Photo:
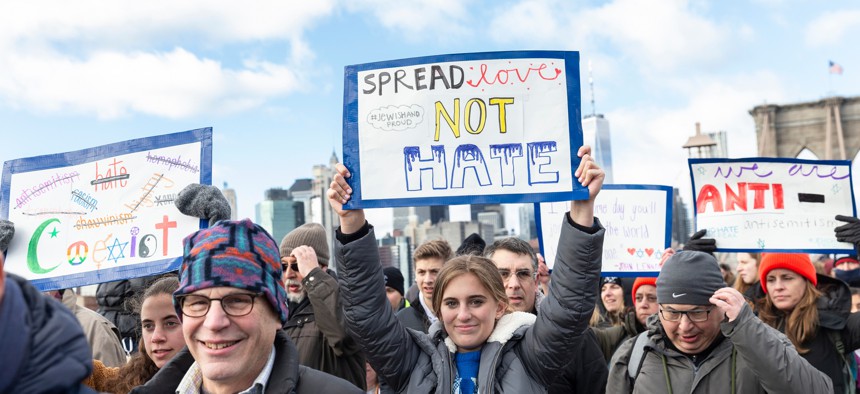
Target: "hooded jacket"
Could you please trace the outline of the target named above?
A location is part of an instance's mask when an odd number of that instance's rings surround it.
[[[576,228],[565,214],[550,294],[542,304],[538,316],[522,312],[515,312],[503,316],[482,348],[477,384],[480,393],[543,393],[569,363],[582,363],[575,352],[581,344],[594,306],[601,262],[604,230],[595,218],[596,234],[588,234]],[[454,355],[456,348],[438,322],[431,326],[429,334],[405,328],[394,316],[384,292],[384,284],[375,237],[371,225],[366,225],[354,234],[345,235],[338,231],[335,249],[341,288],[341,294],[347,325],[362,345],[371,364],[377,372],[396,392],[447,394],[451,392],[456,374]]]
[[[93,370],[89,345],[77,320],[71,312],[55,300],[42,294],[25,279],[7,272],[4,293],[0,307],[0,387],[0,393],[91,393],[92,391],[81,383]]]
[[[73,312],[83,329],[88,342],[92,351],[92,359],[101,361],[106,367],[120,367],[127,362],[126,355],[120,342],[120,334],[117,328],[103,316],[87,308],[77,305],[77,295],[70,289],[63,291],[62,301],[63,305]]]
[[[851,305],[851,294],[848,285],[843,281],[823,275],[817,274],[817,288],[822,294],[817,301],[819,320],[816,333],[813,338],[801,345],[809,351],[800,355],[816,368],[829,376],[833,383],[834,393],[844,393],[846,389],[845,381],[852,381],[844,367],[843,355],[839,354],[830,336],[835,334],[841,338],[847,357],[853,357],[853,350],[860,348],[860,313],[850,313]],[[758,282],[749,290],[756,301],[764,299],[766,295]],[[781,316],[777,323],[777,327],[781,332],[785,331],[785,316]]]
[[[635,310],[631,310],[625,314],[621,325],[613,326],[604,328],[594,327],[590,328],[594,333],[606,362],[608,363],[621,343],[628,338],[633,337],[642,332],[646,329],[637,319]]]
[[[288,334],[298,350],[298,358],[301,364],[344,379],[363,389],[366,384],[364,356],[357,343],[347,332],[342,320],[342,313],[338,297],[338,285],[336,279],[319,268],[315,268],[301,281],[307,297],[294,308],[292,302],[289,319],[284,326],[284,331]]]
[[[289,393],[294,394],[350,393],[364,394],[364,392],[347,381],[299,364],[297,350],[283,330],[279,330],[276,335],[274,343],[276,355],[272,371],[266,386],[266,393],[279,394]],[[131,393],[142,393],[165,394],[174,393],[184,376],[195,360],[186,347],[176,354],[173,359],[163,366],[156,375],[145,384],[134,389]]]
[[[745,303],[735,321],[720,323],[721,334],[726,337],[704,357],[697,368],[691,359],[670,346],[657,313],[648,318],[648,338],[638,374],[632,383],[628,375],[628,366],[636,337],[628,339],[619,347],[611,361],[606,393],[668,393],[667,381],[671,382],[671,391],[677,393],[728,393],[734,387],[734,393],[793,393],[802,394],[831,392],[832,384],[830,378],[812,366],[798,354],[788,338],[755,317],[750,307]]]

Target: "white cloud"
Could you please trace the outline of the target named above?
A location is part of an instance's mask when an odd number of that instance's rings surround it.
[[[614,178],[617,183],[655,183],[682,187],[689,184],[686,162],[687,152],[681,147],[695,132],[695,122],[701,122],[703,132],[727,131],[729,156],[734,157],[747,157],[756,155],[755,123],[747,111],[763,103],[763,98],[776,102],[784,98],[781,81],[771,72],[763,72],[721,79],[677,80],[666,85],[687,97],[685,106],[673,108],[637,105],[630,108],[621,108],[608,113],[613,139],[613,156]]]
[[[272,99],[284,96],[303,87],[303,70],[315,57],[303,38],[303,32],[321,18],[332,12],[333,0],[306,2],[263,1],[241,3],[225,1],[145,2],[91,0],[78,2],[46,1],[0,3],[0,102],[12,107],[45,112],[61,111],[96,115],[101,118],[114,118],[136,113],[172,118],[181,118],[207,113],[235,112],[257,107]],[[224,65],[220,58],[229,59],[223,48],[228,45],[259,41],[281,42],[290,44],[290,52],[280,59],[259,59],[247,54],[233,62],[239,65]],[[182,42],[194,42],[199,48],[178,46]],[[206,55],[207,51],[219,53],[219,61]]]
[[[669,70],[684,66],[709,64],[721,59],[727,54],[732,31],[728,26],[721,25],[699,15],[687,1],[681,0],[646,2],[634,0],[616,0],[604,6],[588,9],[575,9],[567,4],[554,0],[541,1],[524,0],[512,7],[511,11],[498,14],[490,24],[493,37],[500,42],[524,42],[536,45],[556,45],[560,42],[567,47],[588,51],[608,52],[615,49],[644,66],[661,70]]]
[[[860,32],[860,10],[843,10],[824,13],[816,18],[806,26],[805,40],[808,45],[814,47],[818,47],[842,42],[844,36],[850,31]]]
[[[430,37],[442,40],[451,40],[455,37],[461,36],[470,30],[467,26],[480,22],[470,18],[463,1],[454,0],[415,0],[411,1],[389,0],[352,0],[343,2],[348,10],[356,12],[369,12],[385,27],[405,36],[410,39],[426,38]]]

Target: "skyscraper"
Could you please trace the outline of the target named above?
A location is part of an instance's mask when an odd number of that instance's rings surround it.
[[[237,198],[236,191],[228,186],[227,182],[224,182],[223,185],[222,193],[227,200],[231,210],[230,220],[237,220],[238,213],[237,202]]]
[[[327,240],[330,250],[330,255],[334,257],[332,235],[336,227],[339,226],[339,220],[336,214],[328,202],[326,193],[331,183],[334,166],[340,161],[333,149],[328,165],[324,164],[314,165],[312,169],[312,189],[311,206],[310,211],[312,216],[309,221],[319,223],[326,229]]]
[[[690,218],[687,207],[680,195],[680,192],[678,188],[673,188],[672,226],[672,247],[676,247],[679,244],[684,244],[689,241],[692,226],[691,225]]]
[[[601,168],[604,169],[606,175],[605,180],[606,185],[614,183],[613,178],[612,155],[610,132],[610,128],[608,120],[601,114],[587,115],[582,121],[583,133],[583,144],[591,146],[594,159]]]
[[[304,203],[295,201],[290,196],[288,190],[276,188],[265,191],[265,200],[255,205],[256,219],[256,223],[266,229],[278,243],[282,240],[285,235],[297,227],[305,223],[304,210]]]

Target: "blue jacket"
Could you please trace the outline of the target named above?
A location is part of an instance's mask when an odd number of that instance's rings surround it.
[[[4,296],[0,305],[0,386],[0,393],[91,393],[92,391],[80,382],[92,373],[92,361],[91,352],[82,329],[74,315],[60,303],[42,294],[24,279],[13,274],[6,273]]]

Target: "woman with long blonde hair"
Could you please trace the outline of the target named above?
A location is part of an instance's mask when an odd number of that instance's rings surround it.
[[[762,253],[760,275],[761,288],[756,290],[756,310],[761,320],[784,333],[802,356],[812,365],[829,376],[832,380],[835,393],[842,393],[855,385],[855,379],[850,370],[850,359],[853,355],[853,350],[860,347],[860,313],[850,314],[851,296],[848,286],[840,280],[817,274],[809,256],[805,254],[773,253]]]

